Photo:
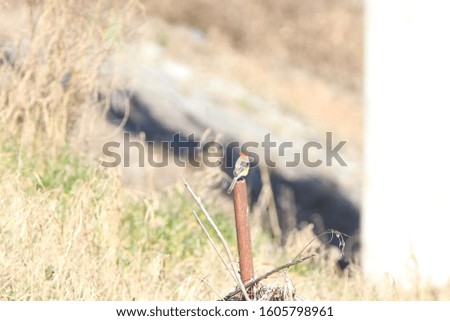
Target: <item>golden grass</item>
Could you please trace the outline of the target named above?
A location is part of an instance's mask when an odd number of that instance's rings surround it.
[[[144,197],[133,196],[125,190],[116,175],[80,157],[73,157],[70,148],[61,151],[56,160],[52,157],[36,159],[22,152],[20,163],[14,146],[2,139],[0,174],[0,300],[215,300],[232,290],[235,284],[206,240],[191,213],[196,206],[181,185]],[[309,300],[389,300],[412,299],[448,299],[444,291],[421,290],[403,293],[386,281],[373,285],[366,283],[357,267],[353,266],[344,274],[336,270],[333,256],[323,256],[290,269],[287,275],[291,278],[299,296]],[[255,225],[252,231],[256,274],[260,275],[293,258],[314,235],[307,229],[291,236],[285,248],[278,247]],[[214,218],[237,258],[233,219],[216,211],[221,207],[207,200],[207,206],[215,211]],[[265,284],[283,286],[286,281],[284,272],[264,281]],[[315,243],[310,251],[326,253],[324,246]]]
[[[0,254],[2,252],[0,299],[7,300],[127,300],[137,299],[158,300],[205,298],[205,293],[197,293],[202,284],[199,279],[200,269],[210,268],[214,262],[204,262],[201,256],[194,254],[183,259],[177,251],[183,248],[183,244],[165,244],[177,239],[155,240],[151,234],[167,227],[159,226],[158,222],[167,223],[163,215],[175,215],[170,212],[154,214],[151,210],[142,206],[126,208],[120,185],[115,178],[98,170],[87,171],[89,178],[79,179],[69,193],[64,193],[58,188],[33,191],[40,179],[37,173],[18,183],[15,173],[2,171],[1,234]],[[148,227],[139,232],[134,224],[143,224]],[[168,252],[169,246],[177,246],[175,253]],[[217,279],[221,268],[215,265]],[[24,190],[23,185],[30,186],[30,191]],[[180,227],[189,228],[180,222]]]
[[[120,28],[114,19],[120,14],[117,7],[108,8],[108,1],[99,1],[94,5],[87,1],[63,1],[30,1],[30,6],[26,7],[28,18],[22,27],[23,33],[19,39],[12,39],[15,48],[12,52],[13,65],[5,63],[1,65],[0,102],[2,109],[0,116],[0,127],[4,135],[13,136],[20,136],[20,143],[22,147],[30,146],[35,147],[42,146],[46,141],[45,148],[63,146],[66,142],[74,121],[84,109],[96,104],[96,96],[101,88],[100,75],[100,66],[110,55],[113,48],[120,39]]]

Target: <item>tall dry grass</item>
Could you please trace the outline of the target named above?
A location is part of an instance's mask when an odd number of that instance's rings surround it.
[[[198,231],[182,196],[176,189],[169,195],[155,193],[152,198],[135,198],[125,192],[115,172],[106,171],[68,146],[74,123],[81,113],[95,113],[98,108],[97,94],[109,83],[101,77],[102,65],[116,48],[120,46],[122,26],[134,4],[130,1],[124,7],[122,3],[77,1],[34,1],[27,8],[29,16],[23,38],[17,39],[2,58],[0,92],[0,300],[64,300],[199,299],[218,298],[200,280],[209,275],[226,284],[226,279],[217,276],[223,271],[215,261],[204,260],[208,248],[203,240],[195,237]]]
[[[99,108],[97,98],[108,82],[101,78],[102,65],[117,47],[121,45],[121,28],[134,4],[128,1],[125,7],[122,3],[77,1],[32,1],[27,8],[29,15],[23,38],[14,40],[15,49],[2,56],[0,88],[0,300],[120,300],[143,299],[151,300],[216,299],[216,295],[206,285],[208,277],[223,293],[230,286],[223,276],[219,261],[207,260],[209,248],[203,238],[198,238],[199,230],[178,187],[166,192],[155,193],[151,198],[134,197],[125,192],[116,172],[107,171],[69,147],[69,138],[75,122],[81,113],[93,113]]]
[[[0,102],[2,109],[0,116],[0,127],[3,135],[18,138],[23,148],[44,146],[46,150],[51,146],[59,147],[65,144],[74,121],[81,111],[96,104],[96,98],[102,84],[99,77],[101,66],[109,56],[120,36],[120,27],[113,19],[121,14],[118,8],[108,7],[110,2],[102,1],[92,3],[85,1],[29,1],[28,12],[29,17],[22,37],[13,41],[5,52],[10,63],[6,63],[5,56],[1,65]]]
[[[169,195],[154,195],[154,199],[135,199],[125,194],[117,178],[101,169],[92,168],[91,164],[86,165],[60,161],[66,172],[51,173],[52,168],[45,168],[45,164],[29,165],[35,160],[24,160],[25,164],[18,179],[18,168],[1,166],[0,209],[0,300],[176,300],[217,299],[214,293],[202,282],[202,278],[206,279],[222,293],[226,292],[228,279],[223,277],[223,267],[208,254],[209,248],[199,235],[199,229],[190,216],[190,210],[182,205],[183,197],[175,190]],[[2,157],[12,163],[7,154],[3,153]],[[75,168],[79,168],[77,173],[69,173]],[[65,175],[59,179],[58,174]]]
[[[3,151],[0,169],[0,300],[180,300],[213,299],[217,298],[201,280],[206,277],[221,292],[225,292],[227,279],[223,278],[221,265],[213,259],[206,259],[209,249],[199,236],[199,229],[189,217],[190,210],[182,206],[183,198],[174,190],[171,195],[154,195],[153,199],[137,199],[125,194],[117,177],[101,169],[74,159],[63,152],[57,164],[47,165],[48,160],[23,159],[22,167],[18,168],[12,152]]]

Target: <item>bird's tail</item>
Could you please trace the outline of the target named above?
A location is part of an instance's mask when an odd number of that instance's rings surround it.
[[[230,185],[229,190],[228,188],[227,194],[230,194],[232,191],[237,181],[238,177],[234,177],[234,178],[231,184]]]

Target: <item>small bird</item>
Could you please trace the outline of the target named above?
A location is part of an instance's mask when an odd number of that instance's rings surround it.
[[[234,178],[227,192],[229,194],[231,193],[236,183],[241,177],[245,177],[248,173],[250,168],[250,161],[249,157],[247,153],[241,150],[240,155],[235,164],[235,166],[233,172]]]

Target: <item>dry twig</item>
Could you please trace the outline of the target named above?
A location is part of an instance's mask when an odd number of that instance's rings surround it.
[[[305,257],[301,258],[300,258],[285,264],[273,269],[259,277],[247,283],[245,286],[246,289],[258,283],[276,273],[280,271],[288,268],[292,266],[303,262],[316,256],[316,254],[311,254]],[[240,289],[236,289],[238,290],[233,291],[223,298],[224,301],[227,301],[237,294],[243,290]]]
[[[192,196],[199,206],[208,221],[214,229],[222,243],[226,251],[231,266],[234,273],[233,277],[237,283],[247,301],[251,301],[240,278],[234,264],[234,260],[231,254],[230,248],[228,246],[222,234],[214,222],[206,209],[203,204],[200,197],[197,196],[192,189],[186,180],[182,177],[183,182]]]
[[[193,213],[197,221],[203,230],[207,237],[210,243],[223,263],[230,274],[237,283],[236,276],[232,270],[228,265],[223,257],[220,253],[212,238],[204,225],[195,211],[193,209]]]

